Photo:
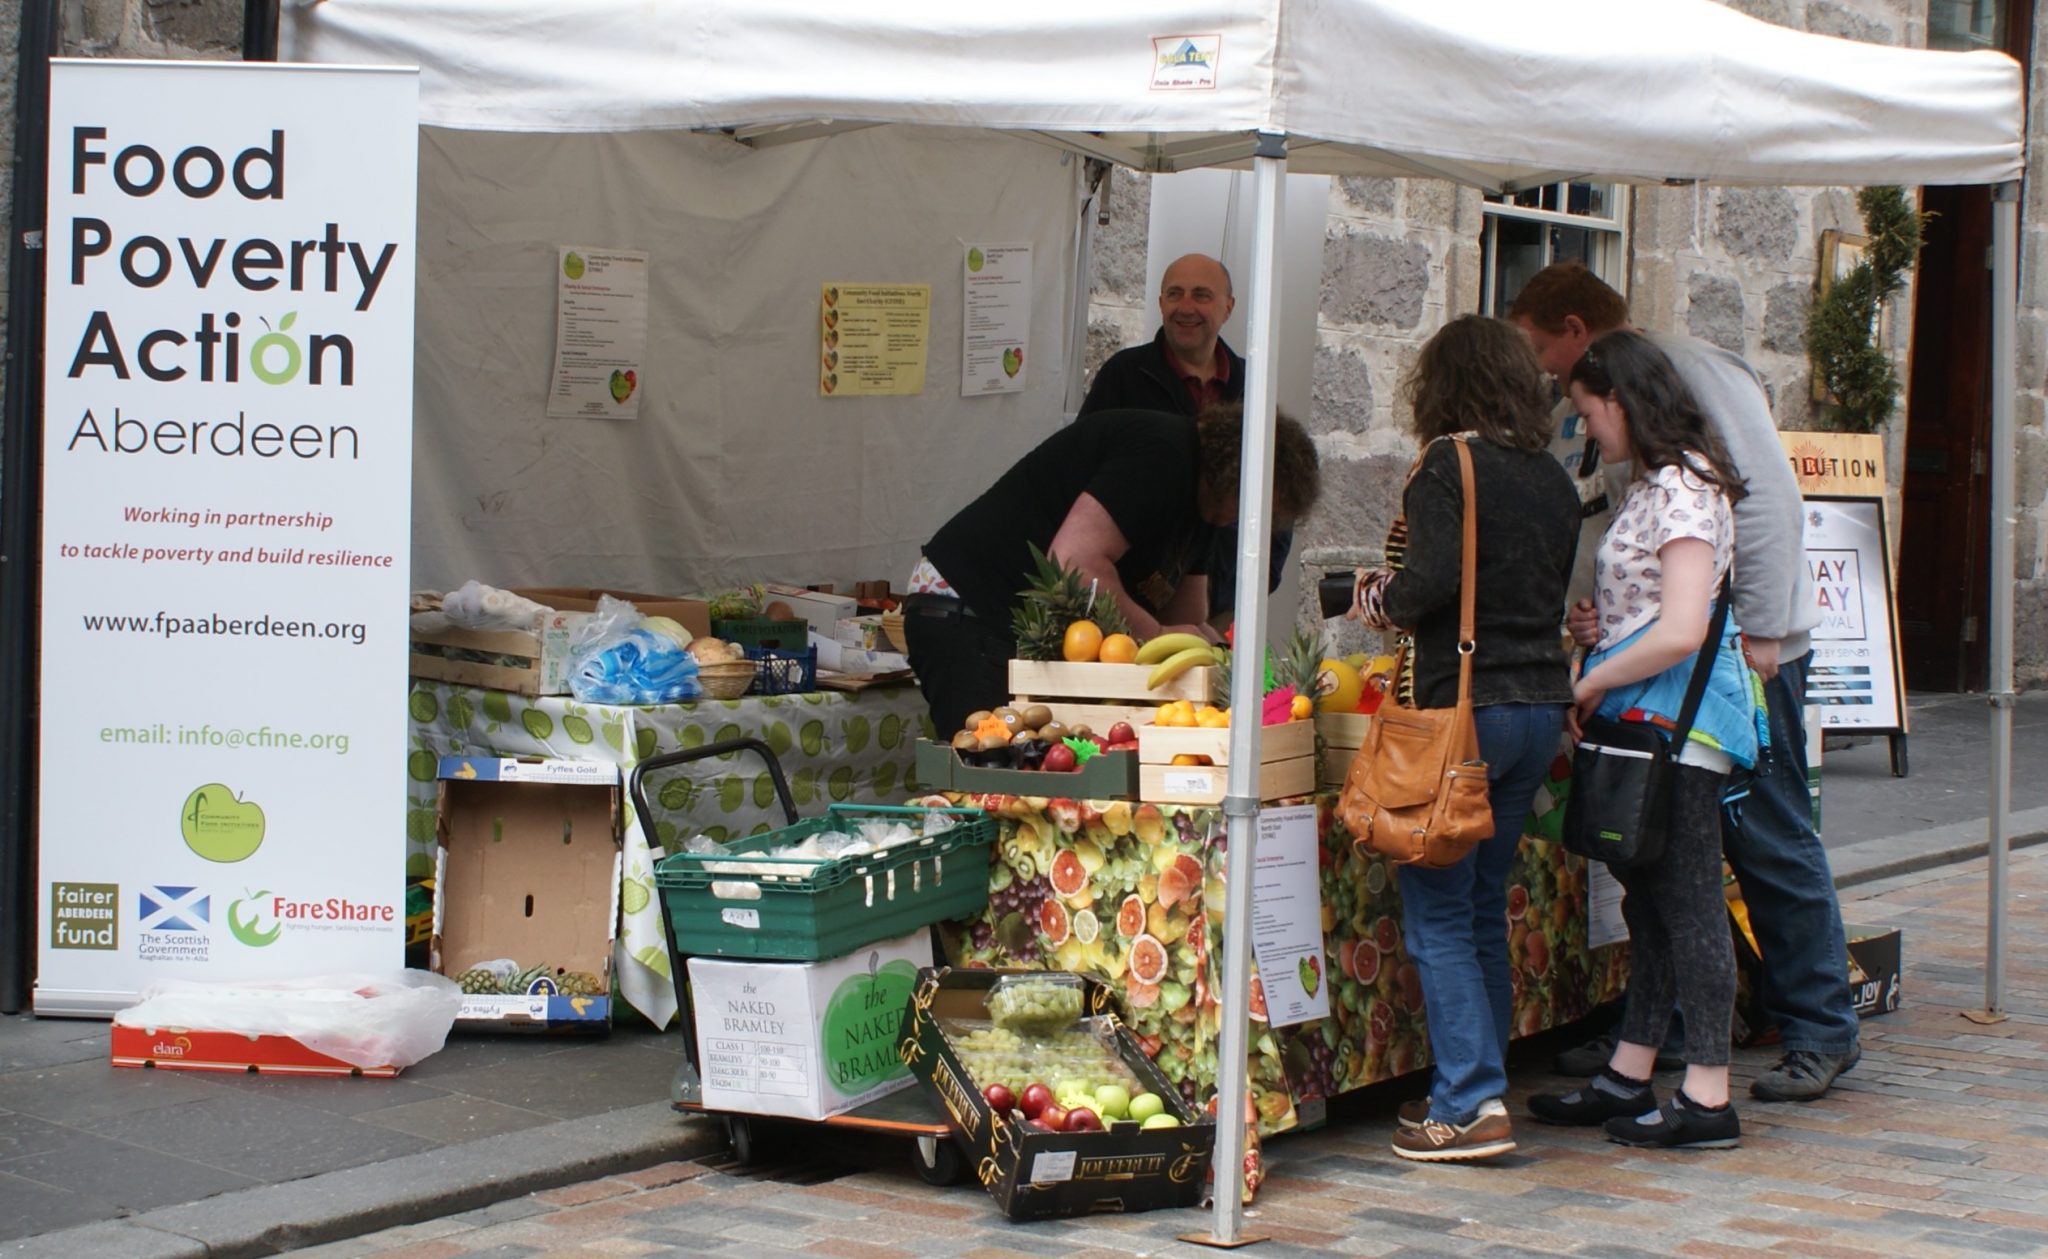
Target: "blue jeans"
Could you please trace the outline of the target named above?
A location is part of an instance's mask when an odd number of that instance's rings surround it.
[[[1737,804],[1739,822],[1724,816],[1722,835],[1724,854],[1740,883],[1762,959],[1761,1004],[1779,1028],[1784,1048],[1844,1055],[1857,1045],[1859,1024],[1848,987],[1845,934],[1830,864],[1812,824],[1802,712],[1805,672],[1810,656],[1782,662],[1777,677],[1765,684],[1772,745],[1768,761],[1752,781],[1750,794]]]
[[[1405,947],[1420,972],[1434,1065],[1430,1117],[1455,1124],[1471,1123],[1482,1103],[1506,1094],[1504,1061],[1512,1029],[1512,995],[1507,942],[1506,883],[1536,791],[1558,751],[1566,705],[1508,703],[1479,707],[1475,713],[1481,755],[1489,766],[1489,796],[1496,831],[1457,864],[1443,869],[1399,866]]]

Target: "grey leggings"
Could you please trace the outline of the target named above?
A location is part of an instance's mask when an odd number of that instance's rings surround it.
[[[1664,856],[1650,867],[1614,872],[1625,891],[1622,909],[1630,933],[1631,969],[1624,1016],[1618,1034],[1623,1041],[1656,1047],[1663,1045],[1674,1005],[1682,1016],[1685,1060],[1690,1065],[1721,1066],[1730,1062],[1731,1019],[1736,980],[1731,932],[1723,893],[1720,809],[1726,774],[1679,764],[1673,782],[1672,817]]]

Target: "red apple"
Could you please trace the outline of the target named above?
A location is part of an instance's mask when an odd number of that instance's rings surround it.
[[[1054,1096],[1049,1087],[1039,1081],[1026,1086],[1018,1099],[1018,1107],[1028,1119],[1036,1120],[1041,1118],[1044,1111],[1053,1104]]]
[[[1129,751],[1136,752],[1140,746],[1139,742],[1134,740],[1114,741],[1107,745],[1105,750],[1109,752]]]
[[[983,1088],[983,1095],[988,1105],[999,1115],[1006,1115],[1017,1106],[1017,1099],[1013,1090],[1007,1085],[999,1083],[992,1083]]]
[[[1073,750],[1062,743],[1056,743],[1047,749],[1042,762],[1041,769],[1047,772],[1071,772],[1077,768],[1077,759]]]
[[[1068,1131],[1069,1111],[1055,1102],[1047,1105],[1037,1118],[1039,1122],[1055,1132]]]
[[[1098,1114],[1092,1109],[1085,1107],[1076,1107],[1067,1113],[1063,1131],[1076,1132],[1103,1131],[1104,1126]]]
[[[1133,728],[1128,722],[1120,721],[1113,724],[1109,729],[1106,736],[1109,744],[1113,745],[1128,742],[1135,742],[1136,736]]]

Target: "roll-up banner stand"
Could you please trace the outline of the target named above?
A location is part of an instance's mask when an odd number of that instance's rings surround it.
[[[1887,522],[1882,438],[1865,434],[1787,432],[1779,434],[1805,501],[1804,547],[1821,619],[1812,632],[1813,652],[1806,675],[1806,703],[1819,709],[1822,731],[1887,736],[1894,775],[1906,775],[1907,714]]]
[[[37,1014],[107,1015],[162,979],[253,980],[403,966],[404,805],[395,777],[404,757],[413,367],[418,76],[412,69],[60,60],[51,64],[45,366]]]

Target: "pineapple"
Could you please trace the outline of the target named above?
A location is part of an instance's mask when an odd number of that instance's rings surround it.
[[[1320,696],[1326,688],[1322,684],[1321,663],[1325,655],[1325,646],[1319,636],[1297,630],[1287,642],[1284,655],[1274,660],[1269,690],[1292,684],[1297,695],[1305,695],[1313,699]]]
[[[1090,582],[1078,570],[1066,567],[1033,544],[1028,544],[1035,570],[1011,618],[1019,659],[1053,661],[1063,660],[1062,648],[1067,627],[1075,620],[1091,619],[1105,635],[1132,632],[1113,596],[1098,590],[1090,608]]]
[[[544,980],[551,980],[550,968],[543,965],[530,967],[519,971],[504,983],[504,992],[510,995],[528,995]]]
[[[575,996],[595,996],[606,995],[609,986],[598,976],[588,972],[567,972],[560,977],[559,985],[563,994]]]
[[[456,980],[463,993],[470,995],[494,994],[499,991],[499,979],[493,972],[480,968],[472,968],[456,976]]]

